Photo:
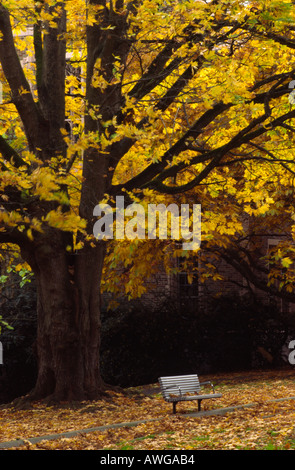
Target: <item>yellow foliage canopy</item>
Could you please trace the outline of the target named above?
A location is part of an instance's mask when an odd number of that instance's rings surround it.
[[[51,1],[0,1],[0,78],[2,85],[0,148],[0,241],[21,245],[27,239],[32,241],[46,233],[49,228],[73,234],[72,250],[94,242],[91,231],[93,207],[104,198],[124,194],[148,202],[198,203],[202,204],[202,242],[205,249],[225,248],[245,235],[245,215],[270,230],[278,224],[281,213],[285,211],[285,229],[293,236],[294,205],[292,197],[294,169],[294,108],[288,100],[288,85],[295,75],[292,63],[295,44],[293,2],[272,0],[261,2],[224,1],[208,3],[193,0],[156,2],[145,0],[137,2],[85,0]],[[121,291],[122,280],[128,296],[140,295],[144,290],[144,279],[155,272],[161,263],[169,269],[171,254],[182,254],[177,242],[124,240],[111,242],[105,268],[105,287],[113,291]],[[289,244],[281,254],[283,268],[288,268],[294,260]],[[126,276],[117,277],[111,269],[125,264]],[[10,23],[14,41],[9,36]],[[91,186],[93,194],[87,194]]]

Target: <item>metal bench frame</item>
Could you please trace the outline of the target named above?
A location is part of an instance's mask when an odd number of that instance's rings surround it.
[[[197,373],[191,375],[167,376],[161,377],[158,379],[163,397],[165,401],[172,403],[173,407],[173,414],[177,413],[176,412],[176,406],[178,402],[183,401],[198,400],[198,411],[201,411],[201,403],[203,399],[219,398],[223,394],[216,393],[213,385],[211,381],[208,381],[200,383]],[[205,385],[211,385],[212,393],[202,394],[201,387]]]

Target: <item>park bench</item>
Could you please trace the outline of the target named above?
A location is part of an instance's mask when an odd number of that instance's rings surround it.
[[[223,395],[215,392],[213,384],[209,381],[204,382],[200,383],[199,380],[198,375],[194,374],[192,375],[165,376],[158,379],[164,400],[173,404],[173,414],[177,413],[176,412],[176,404],[181,401],[198,400],[198,411],[202,410],[201,409],[201,401],[204,399],[217,398]],[[212,390],[211,393],[203,394],[200,387],[205,385],[210,385]]]

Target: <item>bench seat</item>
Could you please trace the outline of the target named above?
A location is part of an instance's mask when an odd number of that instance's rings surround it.
[[[173,413],[176,414],[176,404],[181,401],[185,401],[198,400],[198,411],[202,410],[201,409],[201,401],[204,399],[220,398],[223,395],[219,393],[215,393],[214,387],[211,381],[200,382],[197,374],[192,374],[190,375],[168,376],[161,377],[158,379],[163,397],[165,401],[172,403],[173,407]],[[206,385],[210,385],[211,389],[211,393],[202,393],[201,387]]]

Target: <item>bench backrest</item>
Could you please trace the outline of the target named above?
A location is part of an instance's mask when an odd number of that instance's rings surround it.
[[[177,395],[180,388],[182,394],[200,392],[201,389],[199,380],[198,375],[194,374],[192,375],[168,376],[161,377],[158,379],[164,399],[169,400],[170,395]],[[175,386],[175,388],[170,388],[171,386]]]

